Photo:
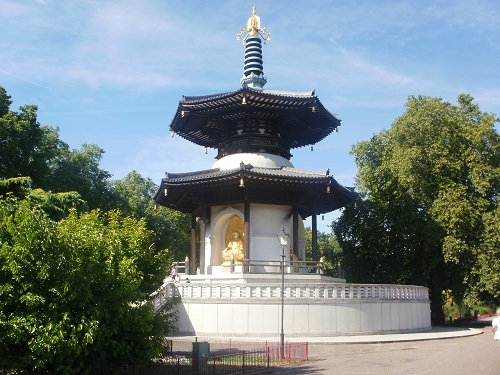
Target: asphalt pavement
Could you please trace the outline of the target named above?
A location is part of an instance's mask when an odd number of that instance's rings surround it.
[[[299,364],[252,373],[252,374],[350,374],[356,375],[377,374],[389,375],[396,374],[451,375],[500,375],[500,347],[493,337],[491,331],[491,318],[472,323],[466,327],[437,327],[428,332],[385,335],[338,337],[316,339],[308,337],[309,347],[309,360]]]
[[[423,332],[377,335],[287,338],[285,332],[285,340],[289,342],[308,342],[309,361],[283,367],[267,369],[248,373],[252,375],[261,374],[311,374],[394,375],[404,374],[441,375],[500,375],[500,346],[493,338],[491,331],[491,317],[463,326],[451,326],[435,327],[429,331]],[[255,341],[255,337],[233,337],[225,339],[236,342]],[[191,342],[193,337],[185,337],[186,342]],[[183,341],[180,336],[174,339]]]

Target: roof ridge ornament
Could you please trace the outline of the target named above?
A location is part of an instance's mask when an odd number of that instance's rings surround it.
[[[271,34],[267,31],[265,27],[261,28],[260,25],[260,17],[256,15],[256,8],[254,5],[252,9],[252,14],[247,22],[247,28],[240,28],[240,32],[237,35],[237,40],[242,40],[243,45],[249,36],[259,36],[263,40],[265,45],[267,40],[270,40]]]
[[[237,35],[237,40],[241,40],[246,47],[245,50],[245,60],[244,73],[240,83],[241,83],[243,88],[249,87],[255,90],[262,91],[264,86],[267,82],[267,80],[264,76],[262,54],[262,41],[264,41],[264,45],[270,38],[270,33],[263,27],[261,27],[260,18],[256,13],[256,7],[253,5],[251,17],[247,20],[247,28],[241,28],[240,31]]]

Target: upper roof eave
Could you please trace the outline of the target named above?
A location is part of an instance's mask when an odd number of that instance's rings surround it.
[[[166,184],[167,182],[174,183],[178,182],[183,183],[206,181],[226,177],[238,175],[238,176],[259,176],[273,178],[277,178],[311,180],[335,181],[329,173],[329,170],[314,171],[310,170],[304,170],[288,167],[273,168],[255,167],[250,164],[248,164],[241,167],[227,170],[221,170],[218,168],[207,170],[183,173],[166,173],[166,178],[162,179]]]
[[[195,172],[174,174],[169,173],[162,182],[154,198],[156,203],[184,212],[196,212],[201,197],[211,204],[223,201],[227,193],[235,199],[241,189],[240,179],[244,179],[245,186],[250,189],[253,201],[258,202],[268,196],[271,187],[275,191],[278,186],[291,194],[282,196],[281,204],[289,204],[288,198],[293,197],[303,191],[305,195],[300,204],[301,214],[304,218],[316,212],[316,214],[329,212],[345,206],[351,202],[355,201],[359,196],[352,187],[343,186],[330,175],[328,171],[314,171],[283,167],[279,168],[271,168],[253,167],[248,164],[229,170],[214,169]]]
[[[222,118],[227,114],[242,113],[249,110],[260,112],[272,111],[280,116],[284,116],[288,113],[304,125],[293,129],[286,133],[286,141],[292,149],[315,143],[322,140],[341,124],[341,120],[325,108],[313,91],[309,92],[289,92],[268,90],[260,91],[245,87],[235,91],[218,94],[192,97],[184,96],[179,105],[170,125],[170,130],[193,143],[206,147],[217,148],[221,141],[219,133],[210,133],[203,131],[209,119]]]
[[[266,96],[270,96],[286,98],[300,98],[304,99],[317,98],[314,90],[310,91],[302,92],[294,92],[275,90],[264,90],[260,91],[247,87],[245,87],[238,90],[234,91],[216,94],[212,94],[199,96],[187,96],[183,95],[180,104],[189,104],[200,103],[214,100],[221,99],[246,93],[253,95]]]

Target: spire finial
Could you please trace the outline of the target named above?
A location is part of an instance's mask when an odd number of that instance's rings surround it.
[[[260,36],[264,43],[265,44],[267,40],[269,40],[271,36],[269,32],[266,31],[265,27],[261,28],[260,21],[260,17],[256,13],[256,8],[254,5],[252,9],[252,14],[248,20],[246,28],[241,28],[239,33],[237,35],[237,40],[242,40],[243,44],[249,36]]]
[[[270,33],[267,32],[265,28],[261,28],[260,23],[260,18],[256,13],[256,7],[253,6],[251,17],[247,20],[247,28],[241,28],[239,33],[236,35],[238,40],[242,39],[244,44],[246,45],[245,54],[245,62],[243,78],[241,80],[242,87],[248,87],[257,90],[262,91],[267,81],[264,76],[262,54],[262,39],[265,43],[270,37]]]

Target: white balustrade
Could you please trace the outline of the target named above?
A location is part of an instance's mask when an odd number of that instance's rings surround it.
[[[386,300],[428,300],[428,288],[420,286],[369,284],[296,284],[290,283],[285,285],[285,298],[297,300],[311,299],[336,300],[342,299],[359,300],[381,299]],[[156,294],[154,300],[155,312],[168,300],[175,297],[187,300],[206,299],[230,299],[234,300],[251,299],[275,299],[281,295],[281,284],[257,283],[253,284],[199,284],[193,283],[181,284],[167,283]]]

